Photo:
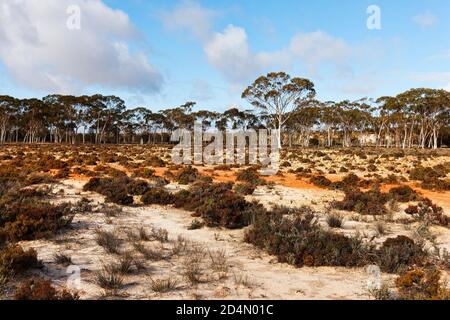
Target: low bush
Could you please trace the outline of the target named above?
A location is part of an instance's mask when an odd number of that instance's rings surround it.
[[[395,238],[390,238],[386,240],[378,251],[378,257],[377,261],[382,271],[393,273],[403,272],[405,270],[414,265],[421,266],[428,255],[422,244],[416,243],[411,239],[405,236],[399,236]]]
[[[24,251],[22,247],[17,245],[13,246],[9,246],[5,248],[0,250],[0,275],[6,277],[14,276],[19,275],[29,270],[40,266],[40,263],[37,258],[37,252],[33,249],[29,249],[28,251]]]
[[[354,211],[366,215],[382,215],[387,213],[387,209],[385,205],[389,199],[388,195],[379,191],[379,190],[375,188],[371,190],[366,192],[359,191],[361,190],[349,189],[345,190],[345,196],[344,200],[340,201],[336,201],[331,204],[335,209],[347,211]]]
[[[189,190],[181,191],[175,195],[175,206],[187,210],[195,212],[194,216],[198,217],[202,217],[206,224],[210,227],[216,227],[220,226],[232,229],[239,228],[249,225],[255,211],[261,210],[263,206],[248,202],[240,195],[232,191],[233,185],[220,183],[214,184],[200,182],[193,185]]]
[[[188,167],[184,167],[175,174],[175,181],[182,185],[187,185],[192,183],[196,181],[200,176],[200,175],[197,169],[191,166],[186,166]]]
[[[150,186],[146,181],[140,180],[132,180],[129,184],[128,182],[126,189],[128,194],[136,196],[140,196],[144,194],[148,191],[149,191],[151,187]]]
[[[245,241],[251,243],[262,249],[267,250],[269,254],[277,256],[279,261],[288,263],[298,267],[307,266],[313,267],[324,266],[342,266],[349,267],[362,266],[366,264],[366,259],[371,255],[367,254],[369,250],[359,239],[354,239],[348,238],[343,235],[325,231],[320,228],[314,215],[310,213],[302,214],[296,214],[293,216],[285,216],[278,212],[267,212],[258,215],[252,228],[245,234]]]
[[[419,196],[415,190],[408,186],[402,186],[391,189],[389,192],[389,196],[399,202],[403,202],[404,203],[418,200]]]
[[[133,197],[128,194],[128,185],[132,184],[133,180],[129,179],[128,177],[116,178],[105,178],[93,177],[83,188],[84,191],[89,191],[96,192],[105,196],[107,201],[113,203],[121,205],[132,205],[134,201]]]
[[[315,176],[310,179],[310,182],[316,186],[323,188],[328,188],[332,187],[333,183],[332,181],[328,179],[324,176]]]
[[[43,300],[48,301],[59,300],[64,301],[75,300],[79,300],[79,295],[70,291],[66,289],[60,290],[55,289],[52,285],[51,281],[42,279],[30,279],[21,284],[19,288],[15,291],[14,298],[16,300]]]
[[[426,252],[421,245],[406,237],[400,237],[393,239],[388,239],[380,248],[356,238],[349,238],[344,235],[321,229],[314,214],[310,212],[305,213],[301,211],[288,215],[275,211],[257,214],[255,222],[245,235],[245,241],[265,250],[270,254],[276,256],[280,262],[285,262],[299,267],[306,266],[314,267],[327,266],[360,267],[370,264],[378,264],[383,272],[395,273],[411,266],[424,264],[428,256]]]
[[[442,281],[442,272],[436,269],[427,269],[427,270],[416,268],[405,273],[401,277],[397,278],[395,282],[398,293],[398,300],[450,300],[450,291]]]
[[[329,216],[328,214],[326,221],[327,223],[330,228],[341,228],[343,224],[343,218],[340,216],[336,214],[330,214]]]
[[[444,166],[440,165],[433,167],[427,167],[419,166],[415,168],[410,171],[409,176],[410,180],[424,181],[432,179],[443,178],[447,177],[446,176],[450,171],[450,169]]]
[[[141,197],[141,201],[146,205],[169,205],[174,203],[175,199],[174,195],[162,188],[154,188],[149,190]]]
[[[234,185],[234,189],[237,193],[245,196],[253,194],[257,187],[257,186],[252,183],[243,183],[239,184]]]
[[[70,225],[74,217],[82,209],[77,205],[66,203],[55,205],[39,200],[34,197],[27,197],[23,194],[18,198],[3,197],[0,206],[0,210],[3,214],[0,218],[0,233],[7,237],[7,240],[14,242],[24,240],[31,240],[48,237],[54,235],[60,230]]]
[[[255,185],[263,185],[265,184],[265,180],[261,179],[259,174],[256,168],[252,167],[251,168],[245,169],[238,171],[237,175],[236,176],[237,181],[251,183]]]
[[[413,216],[418,220],[447,227],[450,227],[450,218],[444,212],[443,208],[436,205],[429,198],[425,198],[417,205],[413,206],[409,206],[404,212],[408,214]]]

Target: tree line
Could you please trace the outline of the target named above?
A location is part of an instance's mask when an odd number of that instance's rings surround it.
[[[242,97],[254,107],[247,110],[232,108],[222,113],[206,110],[194,111],[196,102],[188,102],[180,106],[156,112],[144,107],[129,109],[121,98],[114,96],[95,95],[89,96],[50,95],[40,99],[19,99],[8,96],[0,96],[0,143],[95,143],[134,143],[147,144],[168,143],[172,132],[177,129],[192,129],[195,122],[201,122],[205,130],[214,129],[224,131],[269,128],[279,129],[279,144],[288,145],[334,147],[369,146],[407,148],[436,148],[450,144],[450,95],[449,91],[423,88],[412,89],[394,96],[387,96],[376,99],[365,98],[355,101],[317,101],[314,85],[309,79],[293,78],[283,72],[268,74],[259,78],[243,92]]]

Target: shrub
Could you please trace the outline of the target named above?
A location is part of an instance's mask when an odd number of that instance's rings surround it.
[[[141,196],[142,195],[146,193],[150,188],[149,184],[145,181],[141,180],[134,180],[127,184],[127,193],[131,195]]]
[[[36,200],[35,198],[28,198],[24,199],[17,199],[0,204],[0,211],[2,211],[2,216],[0,220],[0,232],[7,236],[8,240],[13,242],[23,240],[32,240],[47,237],[56,234],[57,231],[70,225],[79,208],[76,205],[68,204],[53,205],[49,203]]]
[[[197,169],[191,166],[187,166],[182,169],[175,175],[175,179],[179,184],[183,185],[187,185],[192,183],[196,181],[200,176]]]
[[[431,269],[425,270],[416,268],[403,274],[403,275],[396,279],[395,283],[397,288],[399,300],[450,300],[450,290],[446,288],[446,284],[441,282],[442,273],[436,269]]]
[[[83,188],[84,191],[89,191],[96,192],[105,196],[107,201],[121,205],[129,205],[133,204],[134,200],[132,196],[129,196],[127,189],[128,184],[132,183],[132,180],[126,177],[118,178],[105,178],[93,177]]]
[[[16,291],[14,295],[14,300],[44,300],[48,301],[53,300],[78,300],[80,296],[76,293],[72,293],[66,289],[59,291],[52,286],[51,281],[42,279],[30,279],[21,284],[21,285]]]
[[[341,228],[343,224],[343,218],[340,216],[336,214],[330,214],[332,215],[328,215],[326,220],[329,227],[332,228]]]
[[[47,174],[32,174],[30,175],[29,175],[26,182],[31,185],[44,184],[52,184],[57,182],[51,175]]]
[[[450,180],[447,180],[435,178],[427,178],[420,185],[423,189],[437,191],[449,191],[450,189]]]
[[[165,293],[176,289],[179,282],[175,279],[170,277],[166,279],[159,279],[153,280],[155,279],[150,279],[151,281],[151,285],[150,283],[151,288],[154,292],[161,293]]]
[[[298,267],[307,266],[315,267],[326,266],[360,267],[369,264],[378,264],[384,272],[397,272],[413,265],[419,265],[425,263],[427,255],[421,245],[406,237],[400,237],[393,239],[388,239],[378,250],[374,245],[366,243],[357,238],[349,238],[344,235],[322,230],[318,224],[313,213],[298,213],[286,216],[279,212],[273,211],[259,214],[251,228],[245,233],[245,241],[265,250],[270,254],[278,257],[278,261],[288,263]]]
[[[426,167],[420,166],[415,168],[410,171],[409,176],[410,180],[424,181],[434,179],[440,178],[444,178],[450,171],[449,169],[444,166],[437,166],[433,168],[429,167]]]
[[[405,236],[399,236],[395,238],[390,238],[385,241],[379,250],[378,255],[378,263],[382,271],[392,273],[402,272],[410,266],[415,265],[422,265],[427,255],[426,251],[424,249],[422,244],[417,244],[411,239]]]
[[[116,291],[122,287],[123,283],[123,277],[119,274],[117,273],[112,270],[108,270],[108,268],[104,268],[101,271],[96,273],[96,284],[102,288],[108,290]]]
[[[200,221],[196,219],[195,220],[194,219],[188,227],[188,230],[197,230],[203,228],[204,224]]]
[[[37,258],[37,252],[33,249],[29,249],[28,251],[24,251],[21,246],[15,245],[17,246],[10,246],[5,248],[0,251],[0,274],[7,277],[22,274],[28,270],[41,266]]]
[[[332,181],[328,179],[324,176],[315,176],[310,179],[310,182],[316,186],[324,188],[329,188],[333,185]]]
[[[347,211],[354,211],[366,215],[382,215],[388,213],[385,204],[389,201],[387,194],[381,192],[377,189],[373,189],[367,192],[363,192],[359,190],[345,190],[345,197],[343,201],[336,201],[332,203],[332,206],[337,209]]]
[[[256,189],[258,187],[252,183],[242,183],[240,184],[236,184],[234,188],[234,189],[237,193],[245,196],[248,195],[252,195]]]
[[[220,183],[218,184],[211,184],[200,182],[195,184],[187,191],[181,191],[175,195],[175,205],[176,207],[195,212],[194,216],[203,218],[206,224],[210,227],[216,227],[220,226],[232,229],[239,228],[249,225],[253,215],[258,211],[262,210],[262,206],[248,202],[241,196],[232,191],[233,185]]]
[[[450,226],[450,217],[446,216],[442,207],[440,207],[435,204],[429,199],[425,198],[416,206],[410,206],[405,210],[405,214],[406,213],[413,216],[419,220],[434,224],[440,225],[448,227]]]
[[[257,216],[254,224],[244,237],[246,241],[255,245],[260,248],[267,250],[269,254],[277,256],[280,262],[286,262],[294,265],[298,267],[307,266],[363,266],[366,262],[366,253],[367,249],[360,240],[348,238],[342,235],[329,232],[320,229],[314,215],[310,213],[304,214],[297,214],[292,217],[285,217],[281,214],[276,212],[267,212]]]
[[[237,181],[251,183],[255,185],[262,185],[266,184],[264,180],[260,178],[259,174],[256,168],[252,167],[250,168],[241,170],[237,173],[236,177]]]
[[[160,158],[156,156],[152,156],[147,160],[145,160],[143,164],[146,166],[155,167],[164,167],[166,166],[166,162]]]
[[[391,189],[389,192],[389,196],[399,202],[409,202],[418,200],[419,197],[416,191],[411,188],[412,187],[406,186],[401,186]]]
[[[97,230],[96,233],[96,237],[95,239],[98,245],[104,248],[108,253],[117,254],[119,253],[120,244],[120,240],[117,235],[116,233],[105,231]]]
[[[66,267],[72,264],[72,260],[71,257],[65,254],[61,253],[56,253],[53,258],[54,262],[61,265],[66,266]]]
[[[142,196],[141,201],[146,205],[166,205],[173,204],[174,202],[175,197],[169,192],[164,189],[160,188],[154,188],[149,190]]]

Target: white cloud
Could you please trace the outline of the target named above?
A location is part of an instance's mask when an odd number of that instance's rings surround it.
[[[423,28],[428,28],[432,27],[436,25],[438,21],[438,18],[430,12],[429,11],[424,13],[419,14],[414,17],[413,16],[413,21],[417,24]]]
[[[161,18],[166,29],[173,31],[187,30],[193,34],[197,38],[201,40],[205,40],[211,35],[212,31],[213,20],[218,14],[218,12],[203,7],[197,2],[189,0],[185,0],[178,5],[171,11],[165,11],[161,13]]]
[[[299,64],[308,70],[310,76],[318,76],[318,69],[325,64],[330,64],[337,70],[339,74],[349,73],[350,67],[348,61],[352,53],[351,48],[341,39],[336,38],[322,31],[318,31],[309,33],[299,33],[293,36],[288,45],[278,51],[270,52],[252,52],[245,29],[230,25],[222,32],[216,33],[210,41],[205,43],[204,47],[209,63],[222,73],[227,79],[235,83],[247,82],[262,72],[278,69],[283,69]]]
[[[102,86],[114,88],[126,88],[135,91],[150,93],[158,91],[163,81],[161,74],[150,64],[146,55],[141,52],[132,52],[129,47],[131,42],[139,40],[139,33],[124,12],[110,8],[100,0],[2,0],[0,7],[0,59],[15,81],[32,89],[64,93],[74,93],[88,86]],[[69,30],[65,24],[69,16],[66,11],[69,5],[78,5],[81,10],[81,30]]]
[[[342,70],[348,68],[347,61],[351,54],[351,48],[341,39],[336,38],[322,31],[316,31],[316,32],[296,34],[292,39],[289,46],[289,50],[291,53],[293,59],[298,59],[307,66],[311,74],[317,74],[317,69],[323,62],[331,63],[338,69]]]
[[[211,40],[205,43],[204,49],[209,62],[212,65],[217,69],[229,80],[233,82],[238,82],[245,81],[249,75],[252,75],[260,69],[260,66],[255,55],[251,51],[248,42],[246,31],[242,28],[241,28],[230,25],[222,32],[216,33]]]

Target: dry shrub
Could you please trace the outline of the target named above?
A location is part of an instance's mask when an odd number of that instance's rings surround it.
[[[129,183],[128,183],[126,188],[128,194],[137,196],[141,196],[145,194],[146,192],[150,190],[151,187],[150,186],[146,181],[140,180],[133,180]]]
[[[427,258],[428,255],[424,248],[423,244],[414,242],[413,240],[405,236],[399,236],[395,238],[390,238],[386,240],[378,251],[377,258],[380,268],[384,271],[392,273],[396,273],[401,272],[414,265],[422,265]]]
[[[241,196],[232,191],[233,184],[210,184],[201,182],[195,184],[187,191],[181,191],[175,195],[175,206],[186,210],[195,211],[195,216],[202,217],[206,224],[210,227],[218,227],[220,226],[232,229],[240,228],[249,225],[254,215],[259,211],[264,210],[261,205],[248,202]]]
[[[344,200],[340,201],[336,201],[331,204],[335,209],[347,211],[354,211],[366,215],[383,215],[387,213],[387,209],[385,206],[389,199],[388,195],[379,191],[379,190],[375,188],[369,191],[365,192],[354,189],[349,189],[345,190],[345,196]]]
[[[314,215],[310,213],[303,214],[300,211],[292,216],[285,216],[278,212],[269,212],[258,215],[254,224],[244,237],[246,241],[255,245],[260,248],[267,250],[269,254],[277,256],[280,262],[286,262],[299,267],[306,266],[359,266],[364,265],[366,261],[362,258],[365,248],[360,240],[348,238],[342,235],[336,234],[322,230],[318,225]]]
[[[90,180],[83,188],[84,191],[89,191],[96,192],[105,196],[107,201],[121,205],[130,205],[134,203],[133,197],[129,195],[127,189],[128,185],[133,181],[127,177],[117,178],[103,178],[95,177],[90,179]]]
[[[39,267],[40,263],[37,258],[37,252],[33,249],[29,249],[28,251],[24,251],[22,247],[16,245],[14,246],[9,246],[5,248],[0,250],[0,275],[7,277],[19,275],[31,269]]]
[[[108,253],[117,254],[119,253],[120,246],[121,242],[116,232],[111,232],[107,231],[97,230],[96,233],[96,237],[95,239],[97,244],[105,249]]]
[[[279,212],[268,212],[258,215],[254,224],[245,234],[245,241],[251,243],[277,257],[280,262],[285,262],[299,267],[306,266],[314,267],[325,266],[360,267],[370,264],[378,264],[384,272],[395,273],[407,267],[424,263],[428,256],[426,252],[421,245],[406,237],[400,237],[393,239],[388,239],[379,249],[357,238],[349,238],[343,235],[321,229],[313,213],[300,211],[287,216]]]
[[[151,156],[151,157],[143,162],[144,167],[145,166],[154,167],[164,167],[166,166],[166,162],[159,157],[157,156]]]
[[[254,183],[248,183],[248,182],[246,183],[236,184],[234,188],[235,192],[244,196],[251,195],[253,194],[257,187]]]
[[[56,253],[53,257],[54,262],[57,264],[62,265],[66,267],[71,265],[72,264],[72,260],[71,257],[66,254],[62,253]]]
[[[328,214],[326,221],[329,227],[332,228],[341,228],[343,224],[343,219],[340,215],[334,214],[330,214],[329,216]]]
[[[429,199],[425,198],[416,206],[410,206],[404,211],[408,214],[413,216],[419,220],[422,221],[443,226],[448,227],[450,226],[450,217],[446,216],[442,207],[440,207],[435,204]]]
[[[419,166],[411,170],[409,176],[410,180],[414,180],[421,181],[421,187],[428,190],[445,191],[450,190],[450,181],[445,179],[450,170],[449,166],[445,165],[438,165],[434,167],[427,167]]]
[[[191,166],[188,166],[184,167],[175,174],[175,181],[182,185],[187,185],[192,183],[196,181],[200,176],[200,175],[197,169]]]
[[[236,176],[237,181],[249,183],[251,183],[256,186],[261,185],[265,185],[265,180],[260,178],[260,176],[257,169],[253,167],[245,169],[238,171],[238,172]]]
[[[167,277],[169,278],[161,279],[150,279],[150,286],[153,291],[159,293],[164,293],[172,291],[177,289],[178,283],[176,279],[172,277]]]
[[[122,288],[123,284],[123,276],[114,271],[116,270],[111,270],[107,268],[103,268],[102,270],[96,273],[96,279],[95,281],[97,285],[106,290],[115,292],[121,288]]]
[[[79,295],[66,289],[59,291],[53,287],[51,281],[37,278],[39,279],[31,279],[24,282],[20,286],[16,291],[14,295],[14,300],[46,300],[44,301],[62,300],[66,301],[79,299]]]
[[[0,204],[0,212],[2,212],[2,217],[0,220],[0,234],[4,234],[8,240],[13,242],[24,240],[31,240],[48,237],[54,235],[60,230],[70,225],[75,215],[85,209],[78,204],[75,205],[66,203],[57,205],[54,205],[47,202],[41,201],[37,198],[35,193],[22,193],[17,198],[12,194],[1,199]]]
[[[418,200],[419,196],[415,190],[408,186],[402,186],[391,189],[389,192],[389,196],[399,202],[403,202],[404,203]]]
[[[149,190],[141,197],[141,201],[146,205],[166,205],[173,204],[175,199],[174,195],[162,188],[154,188]]]
[[[332,181],[328,179],[324,176],[315,176],[311,178],[310,181],[313,185],[323,188],[328,188],[332,187],[333,183]]]
[[[397,288],[399,300],[450,300],[450,291],[446,286],[446,284],[441,282],[442,272],[436,269],[430,269],[426,270],[417,268],[407,272],[395,280],[395,283]]]

